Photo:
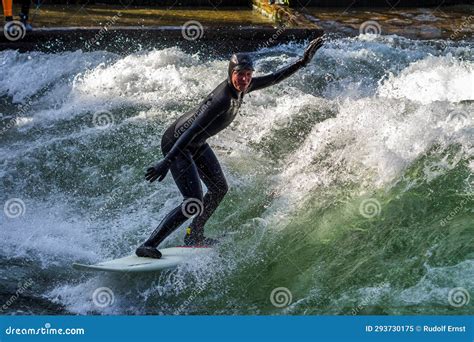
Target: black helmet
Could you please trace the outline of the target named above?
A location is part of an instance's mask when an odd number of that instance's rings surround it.
[[[250,54],[246,53],[236,53],[232,55],[232,56],[229,63],[228,74],[228,79],[231,80],[232,72],[247,69],[254,70],[252,58],[251,58]]]

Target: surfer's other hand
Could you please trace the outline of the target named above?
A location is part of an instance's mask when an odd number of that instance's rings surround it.
[[[158,179],[161,182],[165,177],[170,167],[170,162],[166,159],[164,159],[160,161],[155,165],[147,169],[147,172],[145,176],[145,179],[151,183]]]
[[[324,40],[322,36],[311,41],[307,47],[302,58],[301,59],[302,64],[305,66],[309,63],[318,49],[324,44]]]

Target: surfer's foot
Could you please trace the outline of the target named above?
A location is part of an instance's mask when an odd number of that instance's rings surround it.
[[[151,258],[160,259],[162,256],[161,252],[156,249],[156,248],[148,246],[140,245],[136,250],[136,255],[140,257],[147,257]]]
[[[22,13],[19,14],[20,20],[24,25],[26,30],[26,31],[30,32],[33,29],[31,25],[28,21],[28,16]]]

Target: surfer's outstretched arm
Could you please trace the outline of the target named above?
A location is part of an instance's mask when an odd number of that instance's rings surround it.
[[[169,169],[171,164],[181,151],[184,151],[197,135],[204,131],[212,122],[218,118],[220,113],[225,109],[225,100],[211,97],[204,103],[201,106],[194,117],[194,120],[189,128],[181,134],[165,157],[154,166],[148,168],[145,178],[148,181],[153,182],[158,179],[161,182],[165,177]]]
[[[296,72],[296,71],[305,66],[310,62],[314,55],[317,50],[323,45],[324,41],[323,37],[320,37],[310,42],[304,53],[303,57],[302,57],[292,64],[278,70],[274,73],[259,77],[254,77],[249,87],[248,93],[250,92],[264,88],[278,83],[287,78]]]

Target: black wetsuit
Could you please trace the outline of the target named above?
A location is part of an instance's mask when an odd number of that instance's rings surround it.
[[[161,146],[163,155],[171,161],[170,169],[173,177],[184,199],[181,204],[168,213],[143,246],[156,247],[170,234],[190,217],[185,208],[186,204],[195,201],[202,205],[199,215],[195,216],[190,226],[192,233],[202,237],[204,225],[215,210],[228,190],[228,185],[218,161],[210,146],[205,142],[208,138],[213,136],[228,126],[234,119],[241,105],[245,94],[273,85],[285,79],[304,66],[303,60],[298,61],[271,74],[253,78],[245,93],[239,92],[234,88],[231,82],[232,68],[229,68],[228,79],[224,81],[215,88],[198,107],[186,113],[179,118],[167,129],[162,138]],[[207,185],[208,191],[204,197],[200,179]]]

